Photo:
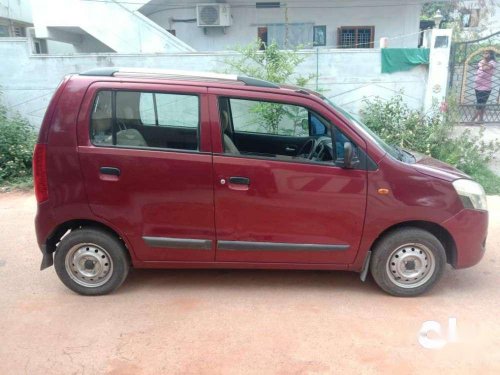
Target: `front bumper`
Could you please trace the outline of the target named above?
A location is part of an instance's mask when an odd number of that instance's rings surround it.
[[[456,215],[442,223],[443,227],[448,230],[455,241],[456,251],[451,262],[454,268],[467,268],[475,265],[483,258],[485,251],[485,247],[488,228],[488,212],[468,209],[464,209]]]

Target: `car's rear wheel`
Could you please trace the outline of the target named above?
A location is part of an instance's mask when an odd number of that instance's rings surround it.
[[[92,228],[75,229],[62,239],[57,248],[54,261],[56,272],[63,283],[72,290],[78,293],[86,295],[100,295],[112,292],[122,284],[128,274],[129,266],[129,260],[126,250],[121,242],[114,236],[107,232]]]
[[[438,281],[442,274],[446,263],[446,255],[442,244],[435,236],[427,231],[417,228],[403,228],[391,232],[383,237],[374,248],[370,266],[371,273],[377,284],[385,291],[396,296],[414,296],[419,295],[427,291]]]

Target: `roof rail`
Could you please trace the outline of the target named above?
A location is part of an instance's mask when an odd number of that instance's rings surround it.
[[[250,77],[227,74],[222,74],[205,72],[159,69],[137,68],[124,68],[106,67],[104,68],[97,68],[81,73],[82,76],[98,76],[121,77],[161,78],[168,79],[199,79],[213,81],[223,81],[239,82],[249,86],[272,88],[280,88],[280,86],[268,81]]]
[[[111,76],[119,70],[116,68],[108,67],[110,68],[96,68],[79,74],[79,75],[86,76]]]

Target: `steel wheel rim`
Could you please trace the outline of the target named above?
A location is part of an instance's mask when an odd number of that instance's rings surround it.
[[[111,278],[113,271],[113,262],[108,252],[100,246],[89,243],[84,243],[73,246],[68,252],[65,259],[65,265],[66,271],[72,280],[78,284],[85,287],[94,288],[102,286]]]
[[[417,243],[409,243],[399,247],[392,252],[388,259],[386,266],[386,271],[392,283],[399,287],[407,289],[416,288],[424,284],[433,276],[436,265],[435,257],[430,249],[424,245]]]

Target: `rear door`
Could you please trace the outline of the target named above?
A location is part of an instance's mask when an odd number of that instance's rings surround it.
[[[238,153],[225,153],[220,129],[229,128],[235,140],[251,132],[254,142],[272,143],[273,139],[290,137],[291,142],[302,136],[305,141],[313,138],[309,113],[316,113],[328,120],[361,152],[366,146],[363,140],[336,120],[334,116],[312,100],[300,97],[267,94],[264,102],[262,95],[218,89],[209,89],[211,118],[218,119],[227,117],[224,112],[231,112],[230,126],[221,126],[219,121],[213,124],[212,136],[214,151],[215,209],[217,243],[216,261],[282,263],[329,263],[346,264],[354,261],[362,234],[366,205],[367,183],[367,171],[361,168],[345,169],[335,165],[333,161],[313,161],[288,155],[281,149],[283,142],[277,142],[275,148],[270,150],[269,155],[255,154],[250,146],[247,150],[244,143],[239,143]],[[304,119],[308,126],[303,130]]]
[[[146,84],[127,84],[125,91],[123,83],[98,83],[90,86],[82,107],[78,122],[78,150],[90,206],[94,214],[117,229],[127,237],[138,259],[144,261],[214,261],[215,247],[212,162],[206,88]]]

